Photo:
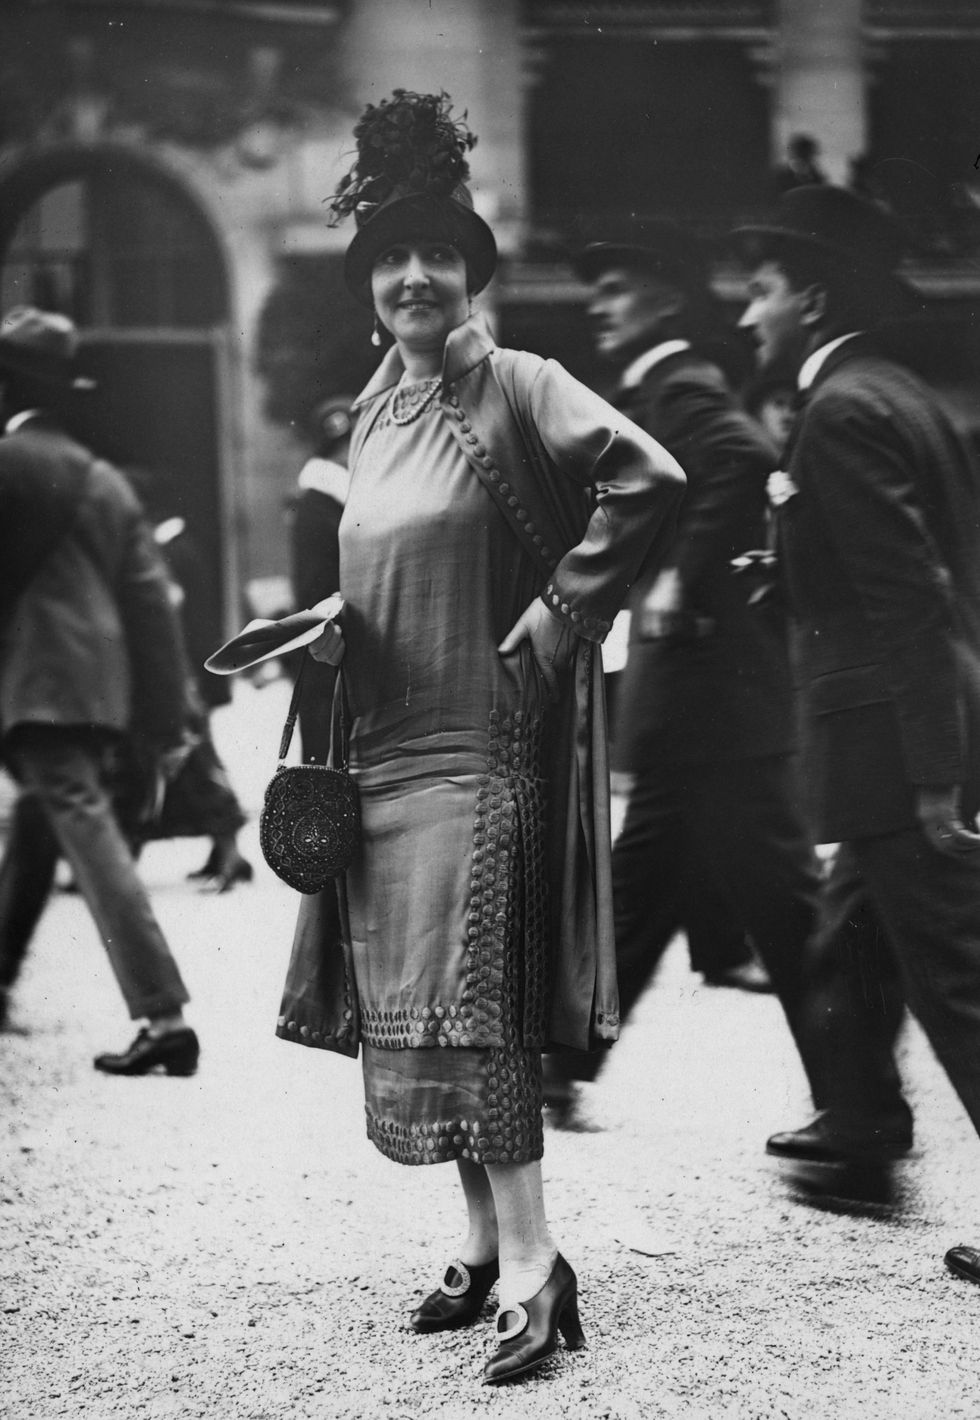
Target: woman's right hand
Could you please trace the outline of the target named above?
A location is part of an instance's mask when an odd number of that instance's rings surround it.
[[[342,631],[336,622],[330,622],[317,639],[310,643],[308,649],[313,658],[322,663],[338,666],[344,657],[346,647]]]
[[[525,640],[529,642],[535,661],[543,677],[549,698],[554,701],[560,697],[560,675],[570,666],[575,654],[576,635],[560,618],[553,614],[539,597],[527,608],[498,647],[499,654],[504,657],[514,654]]]

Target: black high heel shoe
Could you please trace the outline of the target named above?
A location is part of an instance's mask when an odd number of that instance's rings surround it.
[[[499,1276],[499,1263],[496,1258],[485,1264],[467,1266],[457,1259],[450,1264],[440,1288],[429,1295],[411,1315],[410,1324],[418,1333],[429,1333],[459,1328],[471,1324],[477,1319],[489,1293]]]
[[[498,1349],[485,1366],[482,1383],[497,1384],[526,1376],[557,1350],[557,1335],[560,1330],[568,1350],[580,1349],[586,1345],[578,1313],[576,1275],[560,1253],[547,1282],[528,1302],[497,1311],[496,1323]]]
[[[217,868],[204,885],[204,890],[215,893],[224,893],[231,890],[238,883],[248,883],[254,879],[254,869],[251,863],[239,854]]]

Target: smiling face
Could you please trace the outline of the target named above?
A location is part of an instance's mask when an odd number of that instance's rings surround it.
[[[682,309],[684,298],[677,289],[651,272],[625,267],[609,267],[598,275],[592,285],[587,311],[597,352],[610,361],[624,360],[668,337],[666,323]]]
[[[763,260],[753,271],[748,284],[749,303],[739,322],[739,327],[750,332],[755,342],[757,359],[760,367],[765,367],[778,360],[794,370],[799,369],[808,350],[814,327],[812,289],[795,290],[783,268],[774,260]]]
[[[413,239],[388,248],[379,255],[372,270],[371,287],[375,310],[379,320],[391,333],[403,354],[420,356],[441,354],[448,334],[467,319],[469,308],[467,272],[464,258],[456,247],[444,242]]]

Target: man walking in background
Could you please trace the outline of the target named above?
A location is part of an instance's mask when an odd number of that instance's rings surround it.
[[[617,404],[680,461],[688,480],[672,551],[665,566],[640,577],[631,600],[631,641],[619,695],[613,757],[614,767],[633,776],[625,821],[612,855],[621,1010],[627,1015],[647,985],[673,935],[688,922],[699,889],[727,903],[730,925],[749,932],[796,1035],[801,997],[802,955],[814,923],[818,881],[812,845],[799,810],[794,762],[795,716],[785,626],[776,602],[750,606],[752,588],[731,567],[734,557],[763,543],[766,481],[777,458],[758,426],[737,406],[720,363],[734,354],[735,341],[716,313],[706,268],[692,235],[664,222],[632,229],[625,241],[590,244],[577,265],[592,289],[588,309],[599,353],[622,367]],[[561,1104],[560,1077],[593,1078],[602,1057],[556,1057],[549,1062],[551,1100]]]
[[[132,1018],[148,1021],[126,1052],[96,1057],[95,1068],[114,1074],[143,1074],[159,1065],[171,1074],[192,1074],[198,1062],[198,1040],[181,1015],[188,996],[113,812],[104,777],[108,759],[133,724],[139,725],[147,750],[161,757],[180,743],[184,718],[186,661],[163,565],[140,506],[123,475],[85,449],[60,427],[53,410],[80,381],[74,372],[77,335],[71,322],[61,315],[21,307],[7,313],[0,325],[0,605],[0,752],[21,789],[0,870],[0,1019],[5,1018],[11,989],[52,887],[58,856],[64,853],[97,926]]]
[[[798,625],[808,769],[818,840],[841,843],[827,883],[803,1025],[807,1049],[821,1058],[824,1107],[810,1125],[772,1137],[769,1152],[794,1164],[828,1169],[830,1191],[841,1191],[853,1166],[889,1167],[912,1146],[912,1116],[902,1093],[893,1052],[906,1001],[915,1013],[975,1126],[980,1131],[980,837],[972,829],[980,798],[980,484],[969,454],[931,392],[916,376],[883,353],[879,321],[900,312],[910,294],[896,273],[903,248],[899,231],[880,208],[839,187],[799,188],[782,196],[769,221],[741,230],[754,262],[742,325],[755,336],[761,366],[785,359],[795,368],[806,405],[791,439],[785,469],[774,482],[780,566]],[[980,1250],[959,1246],[946,1255],[951,1270],[980,1283]]]

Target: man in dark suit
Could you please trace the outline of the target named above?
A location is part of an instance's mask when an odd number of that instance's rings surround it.
[[[620,690],[613,751],[614,768],[633,776],[625,819],[613,856],[617,951],[622,1012],[628,1014],[650,979],[669,941],[690,915],[684,879],[720,891],[734,923],[749,933],[795,1032],[800,1003],[802,954],[813,927],[818,884],[812,845],[799,810],[794,764],[795,718],[785,627],[777,604],[749,605],[753,588],[732,569],[733,558],[763,541],[766,481],[777,458],[758,426],[736,405],[720,362],[737,357],[737,343],[717,315],[705,265],[690,234],[659,222],[637,230],[631,241],[592,244],[583,252],[578,269],[592,287],[588,309],[600,354],[622,366],[617,402],[627,415],[665,446],[684,467],[688,482],[668,563],[641,576],[631,600],[631,641]],[[563,1065],[566,1072],[588,1079],[599,1058]],[[552,1077],[563,1068],[561,1058],[548,1067]]]
[[[771,1138],[768,1151],[799,1165],[835,1169],[865,1163],[885,1169],[912,1145],[912,1123],[892,1053],[905,999],[916,1014],[975,1126],[980,1130],[980,837],[970,829],[980,801],[980,482],[969,454],[929,389],[904,367],[885,356],[871,328],[909,296],[896,273],[902,245],[896,226],[879,208],[840,188],[799,188],[782,196],[770,221],[742,230],[754,262],[743,326],[755,335],[761,364],[784,358],[796,367],[807,404],[792,437],[785,472],[774,479],[779,560],[798,625],[808,770],[819,839],[841,843],[825,889],[821,929],[815,942],[813,988],[803,1026],[808,1048],[822,1057],[824,1107],[809,1126]],[[980,1252],[956,1247],[946,1257],[951,1269],[980,1282]]]
[[[21,788],[0,870],[0,1023],[6,1014],[8,996],[52,887],[59,854],[66,856],[99,931],[132,1018],[148,1021],[126,1052],[97,1056],[95,1068],[115,1074],[143,1074],[158,1065],[171,1074],[193,1074],[200,1053],[196,1036],[182,1018],[188,994],[155,917],[111,805],[106,779],[115,752],[133,724],[141,726],[146,752],[163,756],[180,743],[184,716],[186,663],[165,569],[140,506],[123,474],[92,455],[62,429],[52,412],[74,383],[75,328],[65,316],[18,307],[0,321],[0,529],[0,754]]]

